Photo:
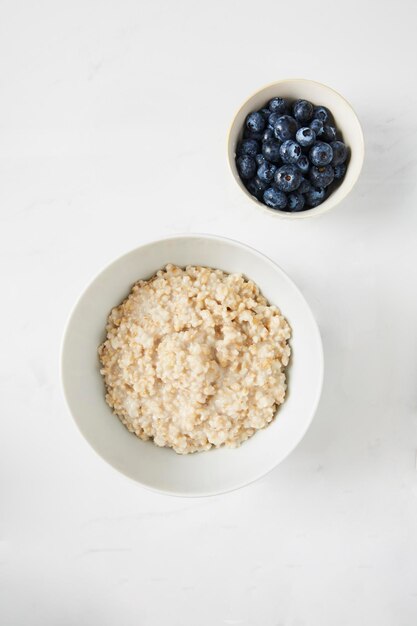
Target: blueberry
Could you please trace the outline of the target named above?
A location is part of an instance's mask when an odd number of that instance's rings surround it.
[[[264,157],[269,161],[276,163],[280,162],[280,145],[281,145],[278,141],[274,140],[269,140],[271,141],[264,142],[262,146],[262,152]]]
[[[301,155],[297,162],[297,166],[301,171],[304,174],[308,172],[310,165],[310,163],[307,156],[305,155]]]
[[[306,202],[309,207],[315,207],[322,203],[325,198],[325,191],[326,190],[322,189],[313,188],[313,189],[306,193],[305,196]]]
[[[321,166],[329,164],[332,160],[333,156],[333,150],[329,144],[321,141],[317,141],[310,150],[309,155],[310,160],[313,164],[317,166]]]
[[[314,108],[314,113],[313,111],[314,118],[315,118],[323,122],[323,124],[329,123],[331,120],[331,116],[329,112],[329,110],[322,106],[318,106]]]
[[[281,116],[278,112],[274,112],[270,114],[268,118],[268,126],[273,129],[274,129],[276,123]]]
[[[343,178],[345,174],[346,170],[346,165],[343,163],[342,163],[334,166],[334,176],[335,180],[339,180]]]
[[[295,165],[288,164],[282,166],[276,171],[275,176],[275,183],[279,190],[286,192],[291,192],[296,190],[300,185],[303,178],[301,172]]]
[[[260,200],[263,198],[263,194],[267,187],[267,184],[262,181],[256,176],[247,182],[246,187],[251,194]]]
[[[261,154],[257,154],[255,157],[255,160],[258,166],[259,166],[266,161],[265,157]]]
[[[276,165],[267,161],[261,164],[257,171],[257,176],[262,182],[269,183],[272,181],[276,170]]]
[[[283,163],[296,163],[301,155],[301,149],[300,145],[296,142],[292,140],[287,140],[280,146],[280,153]]]
[[[246,119],[246,127],[251,131],[256,133],[260,132],[264,129],[265,125],[265,120],[263,116],[260,112],[256,111],[249,114]]]
[[[308,192],[312,190],[312,186],[310,182],[307,179],[303,178],[297,191],[303,194]]]
[[[302,100],[297,100],[293,106],[293,114],[296,120],[303,123],[307,122],[311,120],[313,116],[313,106],[310,101]]]
[[[297,124],[293,117],[288,115],[284,115],[279,117],[274,126],[274,132],[277,139],[284,141],[290,139],[294,137],[297,131]]]
[[[244,139],[241,143],[238,148],[238,154],[241,155],[248,155],[252,157],[255,157],[258,151],[259,146],[257,141],[253,139]]]
[[[305,200],[302,194],[298,192],[288,194],[287,201],[287,210],[294,212],[303,211],[305,204]]]
[[[321,134],[320,138],[324,141],[328,142],[332,142],[336,140],[337,134],[336,128],[334,126],[328,125],[324,125],[322,134]]]
[[[288,108],[288,104],[286,100],[282,98],[277,97],[272,99],[271,99],[268,104],[269,110],[273,113],[277,113],[281,115],[285,114],[287,112]]]
[[[329,186],[333,182],[334,178],[334,170],[331,165],[327,165],[318,167],[314,166],[311,168],[309,176],[312,184],[316,187],[324,188]]]
[[[310,122],[310,128],[316,133],[316,137],[320,137],[323,131],[324,125],[320,120],[312,120],[312,122]]]
[[[271,112],[268,108],[264,107],[259,111],[263,116],[265,118],[263,119],[267,121],[269,116]]]
[[[263,132],[255,132],[245,127],[243,134],[244,139],[253,139],[259,141],[263,140],[262,139]]]
[[[264,192],[263,197],[265,204],[270,207],[275,209],[279,209],[284,210],[287,204],[287,198],[286,194],[281,191],[271,187]]]
[[[337,165],[341,164],[345,162],[347,158],[347,147],[343,142],[339,141],[334,141],[330,144],[333,150],[333,156],[332,165]]]
[[[237,168],[241,178],[244,179],[248,179],[252,178],[255,174],[256,170],[256,163],[254,159],[248,155],[244,155],[239,157],[236,161]]]
[[[296,134],[296,139],[299,144],[303,147],[308,147],[312,145],[316,140],[316,136],[315,131],[308,127],[301,127]]]
[[[274,132],[272,128],[268,126],[263,133],[262,140],[263,142],[268,141],[275,138]]]
[[[317,137],[321,135],[323,131],[324,125],[322,121],[318,119],[313,119],[310,124],[310,129],[314,131]]]

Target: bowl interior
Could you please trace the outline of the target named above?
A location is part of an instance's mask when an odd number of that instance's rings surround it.
[[[342,96],[332,89],[322,84],[313,81],[302,79],[291,79],[277,82],[267,86],[256,93],[247,100],[238,111],[234,119],[229,133],[228,144],[228,158],[231,170],[237,182],[246,195],[261,208],[276,216],[293,219],[300,219],[323,213],[338,204],[351,190],[358,178],[363,164],[364,154],[364,143],[362,130],[358,118],[350,105]],[[240,178],[236,168],[235,157],[237,143],[241,139],[243,126],[247,115],[252,111],[260,109],[274,96],[286,97],[294,100],[301,98],[309,100],[316,105],[324,105],[333,113],[336,125],[342,133],[344,141],[350,147],[350,159],[346,174],[342,182],[329,197],[318,207],[297,213],[288,213],[281,211],[276,211],[265,206],[247,191]]]
[[[320,395],[322,378],[322,352],[320,335],[315,320],[304,298],[284,272],[267,258],[246,246],[227,240],[202,236],[185,236],[158,241],[139,248],[118,259],[96,277],[80,298],[70,318],[64,339],[62,355],[62,375],[65,394],[72,414],[84,437],[103,458],[122,473],[153,489],[179,495],[207,495],[227,491],[250,482],[268,472],[291,451],[303,436],[311,421]],[[111,309],[123,300],[136,280],[149,277],[157,270],[169,262],[183,266],[191,264],[211,266],[230,272],[240,272],[254,280],[271,303],[279,306],[291,325],[293,331],[292,346],[293,356],[289,374],[289,393],[276,418],[268,428],[258,433],[236,450],[221,449],[181,457],[169,449],[162,449],[149,442],[143,442],[130,433],[113,414],[105,402],[103,381],[99,371],[97,348],[104,338],[106,319]]]

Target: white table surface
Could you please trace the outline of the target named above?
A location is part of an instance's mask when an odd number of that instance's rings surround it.
[[[0,5],[0,242],[2,293],[0,481],[0,623],[6,626],[163,626],[359,626],[415,626],[417,622],[417,339],[417,205],[416,172],[417,90],[415,74],[417,8],[414,2],[386,3],[280,2],[115,1],[3,1]],[[320,324],[327,366],[322,399],[310,431],[296,450],[279,468],[252,486],[224,496],[193,500],[170,498],[151,493],[115,472],[94,454],[75,428],[61,394],[58,367],[60,342],[66,318],[77,296],[95,273],[119,254],[159,236],[187,232],[205,232],[230,236],[254,246],[276,260],[302,289]],[[313,221],[283,222],[255,210],[238,189],[226,166],[225,137],[234,111],[251,91],[278,78],[310,77],[335,87],[351,101],[363,124],[367,153],[363,174],[352,195],[333,212]]]

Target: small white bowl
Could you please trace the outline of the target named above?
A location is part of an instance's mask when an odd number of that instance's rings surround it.
[[[172,495],[189,496],[214,495],[241,487],[266,474],[287,456],[302,438],[311,422],[320,397],[323,373],[323,357],[321,339],[317,325],[306,301],[289,277],[273,262],[255,250],[232,240],[204,235],[185,235],[160,240],[140,247],[114,261],[95,278],[80,297],[70,317],[63,340],[61,366],[62,382],[67,402],[75,421],[84,437],[101,457],[120,472],[149,488]],[[254,280],[270,302],[279,306],[292,327],[293,336],[291,342],[293,357],[290,365],[288,397],[279,410],[275,420],[265,429],[259,432],[237,449],[217,449],[185,456],[178,455],[170,449],[158,447],[150,442],[143,442],[126,429],[106,404],[104,384],[99,371],[97,348],[104,339],[106,320],[110,310],[125,298],[134,282],[150,277],[168,262],[183,266],[193,264],[219,268],[227,272],[239,272]]]
[[[314,81],[303,79],[286,79],[267,85],[248,98],[235,115],[228,136],[228,160],[232,174],[239,186],[248,198],[260,208],[277,217],[288,219],[300,219],[316,216],[324,213],[335,207],[349,194],[359,177],[363,164],[365,151],[363,134],[360,123],[352,107],[339,93],[327,86]],[[294,213],[271,209],[250,194],[240,179],[235,162],[237,144],[241,138],[246,117],[250,112],[261,109],[272,98],[277,96],[292,99],[305,99],[310,101],[315,105],[322,105],[328,108],[334,117],[337,128],[341,131],[344,141],[350,150],[350,158],[345,176],[342,182],[324,202],[317,207]]]

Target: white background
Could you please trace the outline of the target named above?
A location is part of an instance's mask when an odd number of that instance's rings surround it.
[[[414,2],[254,1],[11,1],[0,1],[0,248],[2,289],[0,363],[1,397],[0,623],[6,626],[138,626],[359,626],[415,626],[417,622],[417,340],[416,166],[417,94],[415,75],[417,9]],[[152,494],[112,470],[94,454],[75,428],[61,395],[58,367],[60,342],[67,316],[80,291],[99,269],[127,250],[162,235],[194,231],[227,235],[252,245],[276,260],[301,287],[323,331],[326,368],[323,396],[313,426],[295,452],[265,479],[237,492],[209,499],[185,500]],[[249,94],[270,81],[288,77],[309,77],[333,86],[351,101],[363,125],[367,149],[363,175],[345,203],[320,219],[291,222],[277,220],[256,210],[233,181],[226,164],[226,133],[234,112]]]

